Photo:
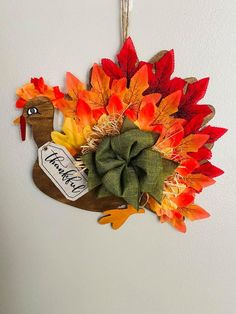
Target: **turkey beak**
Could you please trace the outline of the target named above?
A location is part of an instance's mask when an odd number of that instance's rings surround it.
[[[24,116],[23,115],[21,116],[16,118],[13,122],[13,123],[18,125],[19,123],[20,125],[21,137],[22,141],[25,141],[26,131],[26,120]]]

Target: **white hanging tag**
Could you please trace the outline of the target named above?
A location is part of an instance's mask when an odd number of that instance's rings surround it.
[[[51,180],[57,187],[66,198],[74,202],[88,192],[87,183],[87,177],[85,173],[81,172],[76,168],[74,164],[75,160],[65,147],[49,142],[41,146],[38,150],[38,159],[39,165],[44,172]]]

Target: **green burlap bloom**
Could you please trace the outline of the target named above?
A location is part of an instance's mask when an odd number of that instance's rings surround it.
[[[157,139],[157,134],[140,130],[129,120],[125,119],[122,127],[121,134],[111,137],[104,137],[98,147],[97,151],[88,153],[82,156],[83,161],[88,169],[88,186],[89,190],[99,186],[98,197],[103,197],[113,195],[121,197],[137,209],[139,208],[139,201],[141,192],[147,192],[160,202],[162,197],[163,191],[164,180],[173,173],[178,163],[162,158],[159,152],[153,150],[152,147],[155,143]]]

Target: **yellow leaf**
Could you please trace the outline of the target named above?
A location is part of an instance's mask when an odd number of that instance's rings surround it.
[[[57,131],[53,131],[51,134],[52,140],[57,144],[62,145],[67,148],[68,151],[73,155],[75,155],[80,151],[81,145],[85,144],[85,140],[84,131],[88,132],[87,128],[91,128],[89,126],[84,130],[79,131],[78,126],[76,123],[75,119],[71,118],[65,118],[62,130],[63,130],[63,134]]]

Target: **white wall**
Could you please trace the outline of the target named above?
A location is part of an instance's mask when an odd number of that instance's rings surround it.
[[[27,81],[30,77],[43,75],[50,84],[62,84],[66,70],[72,71],[84,80],[92,62],[97,62],[103,57],[113,57],[119,48],[118,1],[100,0],[56,0],[0,0],[0,23],[1,47],[0,51],[1,129],[0,250],[0,314],[157,314],[234,314],[236,305],[235,292],[236,259],[235,242],[236,237],[235,160],[235,121],[236,95],[235,91],[236,29],[235,24],[236,4],[235,0],[181,0],[175,1],[135,0],[132,15],[131,33],[141,59],[148,59],[159,50],[174,48],[176,55],[176,74],[185,77],[194,75],[200,78],[210,75],[211,79],[205,102],[215,105],[217,112],[213,124],[231,129],[228,133],[214,148],[214,163],[225,170],[225,175],[219,178],[217,184],[207,189],[198,199],[199,203],[211,213],[211,219],[188,224],[188,234],[180,234],[167,225],[160,225],[152,214],[134,216],[121,230],[115,232],[108,227],[97,224],[98,214],[81,211],[54,201],[37,190],[31,179],[31,168],[37,154],[31,136],[26,143],[21,143],[18,129],[11,124],[12,119],[19,113],[14,109],[15,89]]]

